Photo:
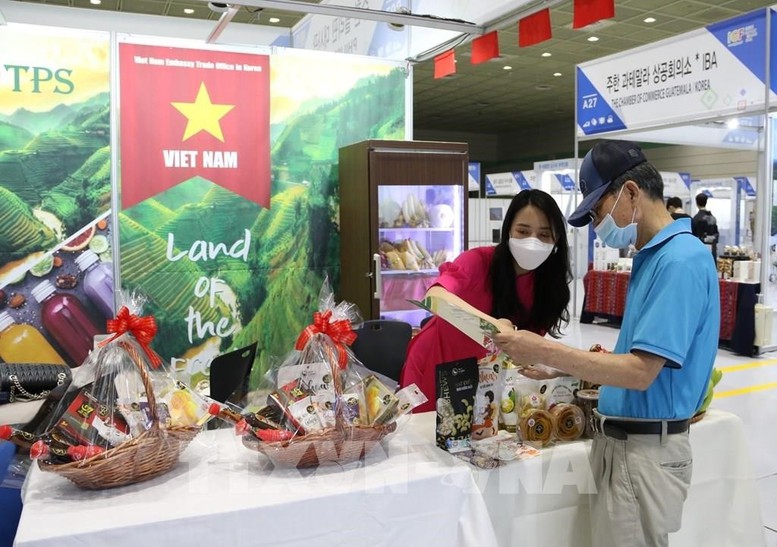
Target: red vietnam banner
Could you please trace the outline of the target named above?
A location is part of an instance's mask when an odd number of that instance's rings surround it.
[[[249,200],[270,208],[269,90],[269,56],[262,55],[176,48],[122,43],[119,50],[120,64],[121,207],[126,209],[195,176],[203,177]]]

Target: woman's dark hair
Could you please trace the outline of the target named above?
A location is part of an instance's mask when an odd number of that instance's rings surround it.
[[[555,338],[559,337],[561,327],[569,322],[568,304],[570,299],[569,283],[572,279],[569,257],[569,249],[566,233],[566,222],[556,202],[548,193],[533,189],[522,191],[514,197],[506,213],[502,226],[500,243],[496,247],[489,274],[492,286],[493,302],[491,315],[497,318],[509,318],[520,328],[543,329]],[[549,221],[556,247],[548,259],[535,270],[534,287],[534,305],[528,312],[520,302],[516,290],[516,275],[513,258],[509,248],[510,229],[517,213],[525,207],[530,205],[543,212]]]

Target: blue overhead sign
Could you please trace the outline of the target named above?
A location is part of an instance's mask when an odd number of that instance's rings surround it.
[[[523,172],[517,171],[515,172],[510,172],[486,174],[485,178],[486,186],[486,195],[490,196],[503,195],[514,195],[523,190],[532,188],[531,184]]]
[[[666,40],[579,65],[576,73],[577,85],[576,105],[578,124],[577,131],[579,136],[594,135],[622,130],[645,129],[683,121],[735,114],[739,115],[764,107],[766,63],[766,17],[768,12],[775,19],[775,11],[763,9]],[[752,134],[733,130],[726,138],[732,143],[747,144]]]

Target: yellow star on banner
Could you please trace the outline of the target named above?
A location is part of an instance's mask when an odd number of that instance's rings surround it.
[[[211,100],[204,82],[201,83],[195,102],[191,103],[172,102],[172,106],[182,113],[188,120],[184,135],[182,140],[184,141],[202,131],[206,131],[223,143],[224,139],[219,120],[235,107],[235,105],[212,104]]]

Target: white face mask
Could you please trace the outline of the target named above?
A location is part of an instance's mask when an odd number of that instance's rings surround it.
[[[555,244],[545,243],[536,238],[531,237],[522,239],[514,238],[509,238],[508,245],[511,253],[516,262],[522,269],[530,271],[534,270],[546,261],[555,248]]]

